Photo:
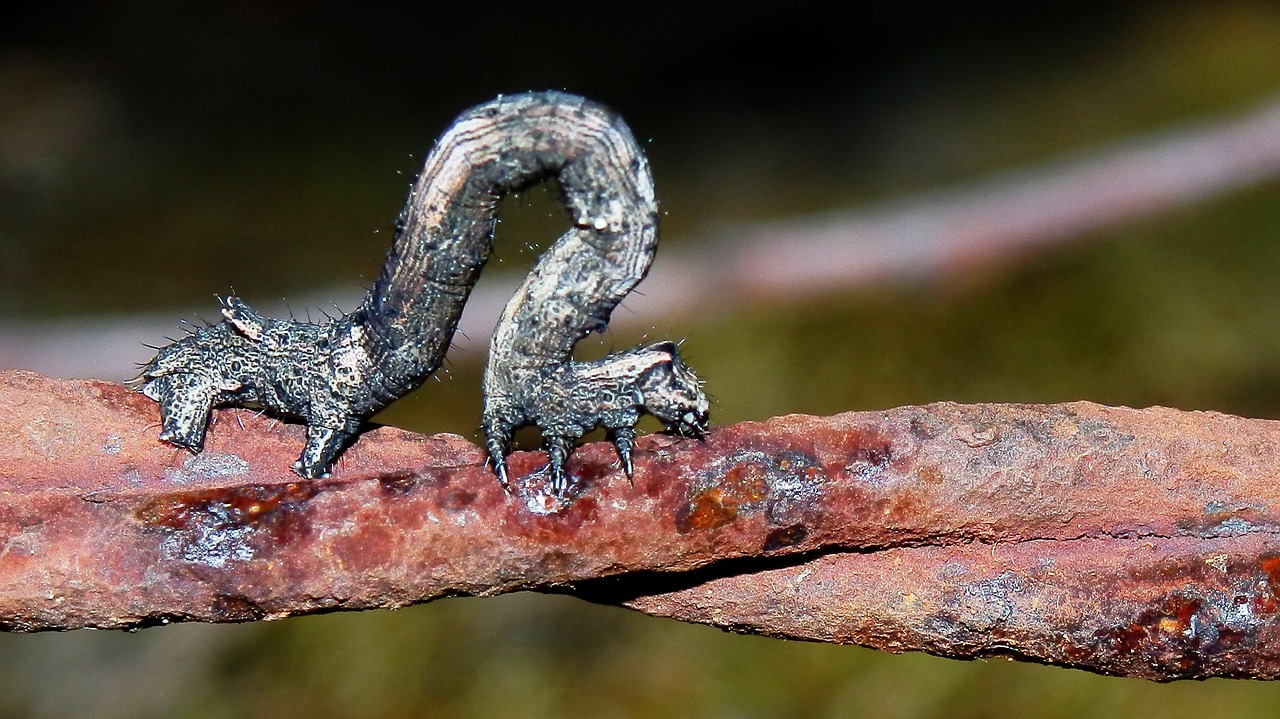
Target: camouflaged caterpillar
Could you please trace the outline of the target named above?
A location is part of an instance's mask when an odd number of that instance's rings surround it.
[[[574,225],[544,253],[506,307],[492,340],[484,380],[483,428],[493,468],[505,488],[508,484],[505,460],[514,430],[531,424],[540,428],[549,454],[551,494],[563,496],[573,487],[563,465],[578,438],[597,426],[607,429],[629,477],[636,420],[647,411],[670,431],[694,437],[706,433],[709,404],[697,377],[682,361],[674,342],[661,342],[585,363],[572,360],[572,348],[588,333],[605,329],[613,309],[648,272],[657,243],[657,210],[648,163],[623,120],[603,106],[569,94],[547,92],[501,97],[462,113],[438,141],[412,187],[383,270],[358,309],[323,324],[264,318],[234,296],[223,301],[224,322],[201,329],[159,350],[134,382],[139,391],[161,404],[162,440],[199,452],[213,407],[228,404],[256,406],[306,421],[307,442],[293,469],[306,478],[324,476],[367,417],[417,387],[439,367],[467,298],[490,254],[501,197],[552,177],[558,179]]]

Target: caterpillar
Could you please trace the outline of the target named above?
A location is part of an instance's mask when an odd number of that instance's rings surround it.
[[[549,457],[549,492],[563,496],[574,487],[564,465],[577,440],[595,427],[605,427],[617,450],[622,468],[630,477],[636,420],[645,412],[656,417],[669,432],[701,437],[707,431],[708,401],[697,376],[682,360],[675,342],[659,342],[582,363],[571,358],[574,346],[587,334],[604,330],[615,307],[647,273],[656,249],[658,214],[647,159],[622,119],[604,106],[567,93],[541,92],[499,97],[463,112],[440,137],[413,183],[384,266],[361,304],[352,312],[322,323],[263,317],[234,295],[222,300],[222,322],[198,329],[160,349],[134,381],[135,388],[160,404],[161,440],[199,452],[214,406],[250,405],[305,421],[307,439],[293,470],[306,478],[325,477],[367,417],[416,388],[440,366],[467,299],[492,250],[498,207],[503,197],[551,178],[558,180],[573,225],[543,253],[505,309],[492,338],[485,374],[482,426],[492,467],[503,486],[510,489],[505,460],[515,429],[533,424],[541,430]]]

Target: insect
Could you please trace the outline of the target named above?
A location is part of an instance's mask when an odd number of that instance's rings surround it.
[[[572,360],[573,346],[590,332],[604,330],[615,307],[646,275],[657,244],[657,207],[647,161],[628,128],[614,112],[583,98],[553,91],[501,97],[463,112],[437,141],[398,218],[395,238],[382,271],[356,310],[321,324],[263,317],[233,295],[223,300],[223,322],[199,329],[161,349],[136,378],[134,387],[160,404],[162,440],[199,452],[213,407],[230,404],[256,406],[306,421],[307,441],[293,469],[303,477],[324,477],[368,416],[416,388],[440,366],[466,301],[492,249],[500,199],[549,178],[558,179],[573,225],[542,255],[506,307],[490,345],[482,423],[493,468],[505,488],[509,483],[505,460],[514,430],[532,424],[541,429],[549,456],[550,492],[563,497],[573,486],[563,466],[578,438],[595,427],[606,428],[629,477],[636,422],[643,412],[657,417],[670,432],[701,437],[707,430],[708,402],[698,378],[680,357],[676,342],[659,342],[586,363]]]

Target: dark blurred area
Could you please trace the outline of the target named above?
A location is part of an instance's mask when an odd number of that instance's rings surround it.
[[[473,7],[362,7],[319,13],[306,4],[264,3],[201,9],[158,3],[25,8],[27,17],[5,24],[1,91],[4,172],[0,179],[6,261],[0,277],[0,315],[80,313],[87,303],[99,311],[147,308],[227,290],[295,293],[320,281],[348,280],[351,260],[372,275],[380,258],[360,240],[389,224],[430,142],[459,110],[503,92],[560,87],[615,106],[648,144],[669,216],[668,239],[703,219],[783,214],[895,189],[927,186],[972,168],[918,158],[905,168],[899,156],[912,139],[903,121],[931,123],[947,102],[972,103],[980,91],[1036,81],[1037,72],[1059,74],[1075,59],[1112,45],[1142,8],[1076,5],[1018,15],[996,6],[914,3],[850,13],[846,7],[729,12],[693,5],[675,11],[645,8],[624,13],[487,5],[478,24]],[[50,266],[84,280],[34,291],[19,278]]]
[[[1239,1],[1219,3],[1076,2],[1010,9],[1006,4],[909,2],[875,7],[836,5],[727,11],[716,6],[357,5],[327,8],[287,1],[184,6],[157,2],[25,6],[0,25],[0,323],[147,312],[215,314],[214,296],[233,288],[251,300],[365,283],[378,272],[406,186],[432,141],[458,111],[501,93],[557,87],[617,108],[649,150],[664,211],[663,248],[692,246],[718,228],[894,200],[1185,122],[1240,112],[1280,92],[1280,3]],[[1272,685],[1223,681],[1163,686],[1003,661],[969,663],[730,635],[555,596],[454,599],[394,612],[326,615],[257,625],[164,627],[131,634],[0,635],[0,715],[20,717],[450,716],[901,717],[1165,717],[1269,715],[1280,696]],[[722,423],[792,412],[826,413],[944,400],[1162,404],[1280,418],[1280,180],[1263,178],[1244,189],[953,273],[850,285],[848,291],[741,305],[710,317],[691,312],[653,333],[688,337],[685,349],[716,399],[713,420]],[[479,420],[479,352],[452,359],[451,371],[378,418],[413,430],[470,433]],[[496,254],[503,263],[529,263],[521,228],[545,229],[550,205],[534,198],[508,203]],[[640,334],[618,331],[606,341],[626,347]]]

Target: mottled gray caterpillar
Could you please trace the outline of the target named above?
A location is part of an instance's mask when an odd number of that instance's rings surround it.
[[[140,391],[160,404],[163,440],[199,452],[213,407],[228,404],[255,406],[306,421],[307,442],[293,469],[305,477],[324,476],[367,417],[417,387],[440,366],[468,296],[491,251],[498,207],[502,197],[553,177],[559,181],[573,224],[541,257],[506,307],[492,340],[484,380],[486,446],[498,478],[507,486],[506,458],[514,430],[531,424],[541,429],[550,459],[550,492],[564,496],[572,486],[563,466],[576,441],[593,428],[605,427],[618,450],[623,469],[630,475],[634,427],[641,413],[653,414],[669,431],[699,437],[707,431],[708,401],[695,374],[682,362],[674,342],[661,342],[583,363],[571,359],[574,345],[589,333],[604,330],[615,307],[647,273],[657,244],[657,208],[647,161],[624,122],[607,108],[574,95],[548,92],[502,97],[463,112],[437,141],[400,214],[394,241],[381,273],[357,310],[322,324],[265,318],[233,296],[223,301],[224,322],[199,329],[159,350],[134,382]]]

